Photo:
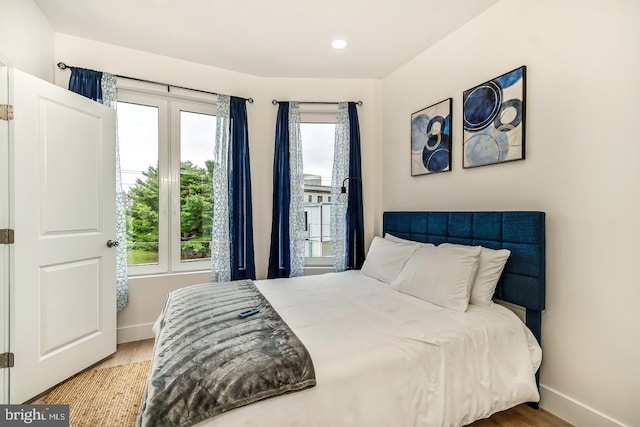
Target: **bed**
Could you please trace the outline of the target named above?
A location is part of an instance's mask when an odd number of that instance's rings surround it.
[[[541,363],[540,337],[545,283],[545,215],[541,212],[384,212],[383,232],[400,238],[423,243],[477,245],[495,249],[507,249],[511,252],[495,291],[495,297],[526,308],[526,325],[511,311],[497,304],[485,306],[469,305],[466,311],[450,310],[398,291],[387,284],[356,271],[288,279],[257,281],[255,286],[304,345],[313,362],[315,382],[297,390],[224,412],[195,424],[199,426],[449,426],[464,425],[524,402],[537,402],[539,398],[536,373]],[[150,384],[159,364],[157,342],[151,369]],[[209,345],[200,339],[198,346]],[[149,396],[145,396],[144,413]]]

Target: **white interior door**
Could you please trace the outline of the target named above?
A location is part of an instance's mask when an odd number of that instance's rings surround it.
[[[9,353],[9,283],[10,249],[9,245],[0,244],[0,353]],[[9,121],[0,120],[0,229],[10,229],[9,207]],[[10,369],[0,369],[0,404],[9,404],[9,379]],[[0,62],[0,104],[8,104],[8,68]]]
[[[11,189],[15,234],[12,276],[13,305],[11,346],[15,355],[15,364],[11,376],[11,403],[22,403],[116,351],[115,248],[107,248],[106,241],[115,237],[115,112],[95,102],[14,69],[12,78],[14,118],[10,125],[13,171]]]

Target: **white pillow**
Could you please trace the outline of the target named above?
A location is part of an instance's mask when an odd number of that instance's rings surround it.
[[[401,238],[393,235],[389,233],[385,233],[384,238],[385,239],[398,243],[407,244],[417,244],[421,246],[419,247],[426,246],[435,246],[434,244],[428,243],[418,242]]]
[[[368,276],[382,281],[386,283],[391,283],[402,269],[406,262],[419,247],[419,244],[401,244],[375,236],[370,247],[364,263],[361,269],[361,273]]]
[[[400,273],[392,283],[392,287],[401,292],[414,296],[443,307],[464,312],[468,306],[471,286],[478,268],[481,247],[439,247],[422,247],[413,254]]]
[[[487,306],[492,304],[492,299],[498,281],[510,254],[509,249],[500,249],[498,250],[482,247],[480,256],[480,260],[477,274],[471,290],[470,299],[469,303],[476,305]],[[443,243],[439,247],[456,246],[465,247],[465,245],[460,245],[447,243]]]

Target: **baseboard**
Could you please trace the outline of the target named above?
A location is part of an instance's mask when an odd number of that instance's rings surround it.
[[[131,326],[123,327],[117,329],[117,343],[119,344],[136,341],[144,340],[154,338],[154,335],[152,329],[153,323],[149,323],[147,324],[140,324]]]
[[[541,384],[540,389],[541,400],[540,407],[569,423],[575,426],[621,427],[623,424],[598,411],[579,402],[559,392]]]

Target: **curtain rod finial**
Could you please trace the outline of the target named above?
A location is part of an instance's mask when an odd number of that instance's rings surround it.
[[[272,102],[273,105],[277,105],[278,103],[279,102],[275,99],[273,99]]]
[[[66,64],[63,62],[58,62],[57,64],[58,68],[63,69],[61,70],[66,70],[64,69],[68,68]]]
[[[363,105],[363,101],[360,100],[355,103],[359,106],[362,106]]]
[[[246,100],[250,103],[254,103],[254,99],[253,98],[249,98]]]

